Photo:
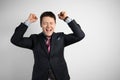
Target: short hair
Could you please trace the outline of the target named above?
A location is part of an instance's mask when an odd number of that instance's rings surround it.
[[[56,17],[54,13],[50,11],[46,11],[42,13],[40,17],[40,25],[42,22],[43,17],[48,17],[46,16],[53,18],[54,18],[54,19],[56,23]]]

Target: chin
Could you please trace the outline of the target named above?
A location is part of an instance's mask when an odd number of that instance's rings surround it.
[[[51,37],[53,33],[54,32],[45,32],[43,33],[47,36],[45,37]]]

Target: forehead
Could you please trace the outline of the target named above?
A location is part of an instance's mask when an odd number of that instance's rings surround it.
[[[45,17],[43,17],[42,20],[44,22],[55,22],[54,18],[47,16]]]

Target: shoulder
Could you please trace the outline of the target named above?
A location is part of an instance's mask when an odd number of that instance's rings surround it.
[[[52,37],[55,39],[59,40],[59,39],[63,40],[64,38],[64,33],[62,32],[56,32],[58,33],[54,33]]]
[[[32,34],[31,33],[30,38],[36,38],[40,36],[41,34],[42,33],[38,34]]]
[[[63,36],[65,34],[62,32],[58,32],[53,34],[56,36]]]

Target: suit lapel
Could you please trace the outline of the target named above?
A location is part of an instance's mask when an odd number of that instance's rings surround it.
[[[55,46],[56,40],[56,36],[54,32],[51,39],[51,46],[50,55],[53,55],[54,53]]]
[[[45,37],[43,33],[41,33],[39,37],[40,43],[40,44],[42,48],[45,52],[47,55],[48,53],[45,41]]]

